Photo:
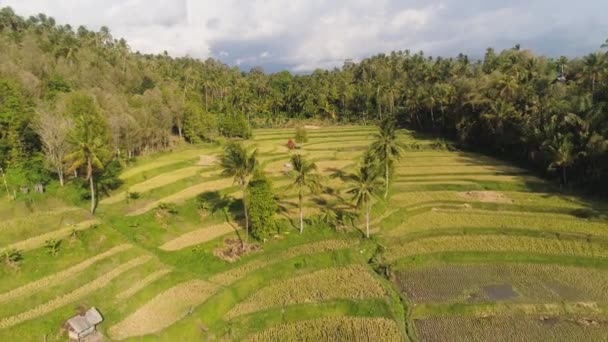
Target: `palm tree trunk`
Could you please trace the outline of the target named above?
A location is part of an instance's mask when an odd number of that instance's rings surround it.
[[[301,193],[299,195],[299,209],[300,227],[300,234],[304,233],[303,232],[303,197]]]
[[[370,224],[370,206],[369,202],[366,206],[366,236],[369,240],[370,236],[369,226]]]
[[[91,196],[91,207],[90,211],[92,215],[93,214],[95,213],[96,205],[96,198],[94,182],[94,178],[92,166],[92,161],[89,157],[88,163],[89,181]]]
[[[246,185],[244,181],[243,182],[242,188],[243,194],[243,204],[245,219],[246,228],[246,232],[245,241],[248,242],[249,230],[249,225],[248,212],[246,200]]]
[[[60,166],[58,169],[57,167],[57,171],[60,184],[61,187],[64,187],[64,177],[63,170]]]
[[[388,195],[389,191],[389,160],[390,159],[386,158],[385,163],[385,191],[384,198],[386,199]]]

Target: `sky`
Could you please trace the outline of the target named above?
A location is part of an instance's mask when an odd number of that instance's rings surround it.
[[[519,44],[524,48],[549,56],[580,56],[597,50],[608,37],[608,0],[332,0],[68,0],[0,0],[0,7],[11,6],[19,15],[26,16],[44,13],[55,18],[59,24],[82,25],[95,30],[107,25],[115,38],[125,37],[134,52],[161,53],[166,50],[172,56],[188,56],[204,59],[211,57],[247,70],[254,66],[261,66],[267,71],[287,70],[304,73],[319,68],[330,68],[343,65],[345,59],[359,60],[375,54],[408,49],[413,52],[423,50],[426,55],[454,56],[461,52],[473,58],[481,58],[486,48],[491,46],[499,50]]]

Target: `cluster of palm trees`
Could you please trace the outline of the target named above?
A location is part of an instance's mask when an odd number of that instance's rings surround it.
[[[355,208],[364,214],[366,238],[370,238],[370,217],[374,200],[379,197],[379,191],[384,189],[384,196],[385,200],[389,193],[390,179],[394,163],[403,156],[403,148],[397,137],[396,122],[391,119],[386,119],[380,123],[374,142],[364,154],[355,172],[346,174],[338,171],[332,176],[340,178],[350,186],[345,192],[350,195]],[[235,182],[240,186],[243,194],[243,203],[246,234],[249,235],[249,223],[246,194],[249,181],[253,176],[258,167],[256,150],[250,151],[239,142],[231,142],[225,148],[220,160],[220,164],[223,170],[223,175],[233,177]],[[288,189],[295,190],[298,199],[299,223],[299,232],[304,233],[304,200],[306,196],[318,194],[323,189],[322,178],[315,163],[306,159],[301,153],[295,153],[290,158],[291,168],[289,175],[293,181]],[[331,208],[325,208],[321,211],[328,221],[337,219],[337,213]]]

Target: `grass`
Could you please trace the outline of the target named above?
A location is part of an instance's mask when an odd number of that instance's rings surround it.
[[[228,340],[242,340],[248,335],[274,327],[287,322],[295,322],[323,317],[327,318],[347,316],[350,317],[382,317],[391,318],[391,313],[388,304],[383,300],[375,299],[354,301],[346,300],[330,301],[322,303],[317,303],[299,304],[270,309],[239,317],[229,321],[218,328],[218,336]]]
[[[556,336],[544,329],[550,323],[568,330],[563,336],[591,340],[599,336],[589,329],[604,331],[608,261],[608,239],[606,234],[608,206],[604,203],[557,193],[554,186],[520,169],[493,158],[467,152],[431,150],[432,140],[416,140],[408,130],[397,134],[404,144],[419,143],[421,150],[407,150],[395,167],[390,198],[373,206],[373,241],[362,240],[356,224],[343,233],[309,223],[303,235],[296,232],[295,192],[287,190],[291,180],[282,172],[290,157],[284,143],[295,134],[293,128],[254,131],[255,138],[245,143],[258,149],[261,166],[271,177],[276,192],[289,211],[280,218],[291,218],[293,223],[259,246],[263,249],[230,264],[216,257],[212,251],[223,246],[225,237],[238,237],[222,213],[201,209],[197,196],[205,191],[233,197],[235,204],[230,209],[232,225],[244,227],[240,190],[230,178],[221,177],[217,166],[195,166],[200,156],[221,154],[221,146],[183,146],[169,152],[139,158],[120,175],[125,183],[99,206],[97,223],[72,236],[72,225],[92,219],[71,197],[36,195],[29,201],[0,201],[0,246],[20,247],[24,260],[16,267],[0,265],[0,305],[0,340],[30,340],[45,337],[52,342],[66,339],[59,328],[79,304],[98,306],[106,320],[98,327],[106,336],[136,341],[280,339],[391,340],[423,339],[436,340],[467,340],[464,326],[472,328],[469,340],[482,340],[497,336],[549,340]],[[308,130],[309,141],[297,151],[316,163],[325,176],[337,170],[348,171],[356,164],[375,131],[374,127],[343,126]],[[319,212],[321,197],[330,203],[338,202],[336,196],[320,195],[304,199],[306,217]],[[515,295],[500,300],[490,296],[487,286],[510,285]],[[62,240],[58,255],[52,257],[42,245],[49,237]],[[324,182],[338,192],[346,188],[342,181],[325,177]],[[596,320],[600,326],[582,327],[582,316]],[[162,202],[170,205],[176,213],[157,209]],[[126,199],[127,192],[139,192],[139,198]],[[541,316],[551,316],[549,321],[537,320]]]
[[[29,310],[19,314],[1,319],[0,322],[0,329],[4,328],[8,328],[23,322],[29,320],[39,317],[56,309],[78,300],[90,293],[103,287],[110,283],[113,279],[121,275],[121,274],[150,260],[150,256],[143,256],[132,260],[99,277],[71,292],[63,295],[43,304],[37,306]]]
[[[605,244],[583,240],[561,240],[557,238],[550,238],[523,236],[491,235],[446,235],[423,238],[408,242],[390,249],[389,260],[395,260],[405,257],[442,251],[481,252],[485,251],[496,252],[516,252],[525,253],[531,251],[538,254],[576,256],[600,258],[608,258],[608,249]]]
[[[608,334],[608,328],[604,322],[599,327],[586,325],[587,317],[565,316],[547,317],[544,321],[538,316],[530,316],[519,315],[515,316],[464,317],[459,316],[423,319],[414,321],[417,334],[420,340],[429,341],[451,341],[455,342],[466,341],[571,341],[603,341]]]
[[[217,289],[217,285],[201,280],[193,280],[177,285],[158,295],[125,319],[112,326],[108,331],[110,335],[113,339],[121,340],[130,337],[151,334],[162,330],[189,314],[189,309],[198,305],[212,295]]]
[[[35,281],[13,289],[7,292],[0,294],[0,303],[24,296],[49,287],[59,283],[74,276],[98,262],[102,260],[129,249],[132,245],[124,244],[112,248],[104,252],[87,259],[69,268]]]
[[[231,224],[225,223],[206,228],[202,228],[185,234],[177,238],[167,242],[159,247],[161,250],[168,251],[174,251],[197,245],[206,242],[235,231],[237,227],[236,227]]]
[[[361,265],[354,265],[345,267],[323,270],[273,283],[273,285],[262,289],[237,305],[224,316],[228,320],[238,316],[275,307],[287,306],[295,304],[314,303],[336,299],[356,299],[381,298],[387,294],[381,285],[370,272],[367,268]]]
[[[322,340],[335,341],[339,340],[346,341],[397,341],[403,338],[399,331],[397,324],[393,321],[385,318],[336,317],[329,319],[319,319],[285,324],[268,329],[250,336],[245,341],[281,341]]]
[[[493,301],[483,288],[498,284],[512,286],[515,296],[501,301],[527,303],[545,303],[558,302],[562,300],[573,302],[589,302],[608,303],[608,294],[605,290],[608,286],[608,271],[585,267],[569,266],[550,264],[515,263],[504,264],[487,262],[474,264],[435,263],[416,267],[406,267],[396,272],[396,282],[401,290],[413,303],[465,303]]]

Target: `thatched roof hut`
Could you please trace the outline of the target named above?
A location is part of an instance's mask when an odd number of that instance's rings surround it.
[[[103,321],[103,318],[99,311],[94,307],[92,307],[83,313],[73,317],[66,321],[64,326],[68,331],[70,339],[76,341],[81,341],[88,336],[96,334],[96,326]]]

